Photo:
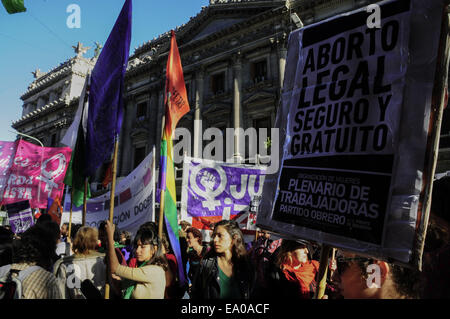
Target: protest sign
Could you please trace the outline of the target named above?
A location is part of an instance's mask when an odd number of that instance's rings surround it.
[[[276,123],[285,130],[281,146],[282,162],[281,171],[267,177],[256,225],[278,232],[386,259],[392,259],[400,263],[417,265],[422,255],[416,238],[424,237],[416,229],[422,229],[428,218],[421,202],[423,192],[429,187],[429,178],[426,173],[427,144],[433,117],[431,105],[443,8],[443,2],[437,1],[429,5],[416,0],[406,1],[384,1],[379,3],[381,14],[380,28],[367,25],[369,14],[364,8],[319,22],[298,30],[290,34],[285,79],[281,103]]]
[[[205,159],[192,158],[185,156],[183,167],[183,176],[181,206],[181,220],[185,220],[189,222],[198,229],[209,230],[211,223],[215,223],[223,219],[236,219],[244,233],[246,233],[251,202],[261,195],[265,177],[265,173],[266,167],[261,166],[227,163]],[[252,225],[250,230],[254,230]]]
[[[135,235],[139,227],[144,223],[148,221],[154,221],[154,186],[155,182],[154,177],[154,157],[152,152],[126,177],[116,184],[115,199],[113,222],[119,229],[128,231]],[[86,226],[98,228],[101,222],[109,219],[110,192],[101,196],[89,199],[87,202],[86,221]],[[70,207],[70,197],[67,193],[65,197],[64,210],[61,221],[68,222]],[[77,207],[73,206],[73,211],[72,222],[76,223],[75,219],[80,219],[80,212],[83,206]]]
[[[30,207],[29,201],[22,201],[11,204],[5,206],[8,213],[8,217],[11,229],[15,234],[19,234],[25,232],[26,230],[34,225],[34,220],[31,208]]]
[[[66,147],[62,148],[45,147],[41,147],[25,141],[20,140],[8,174],[7,182],[4,188],[3,199],[2,204],[8,204],[29,199],[31,208],[47,208],[47,202],[48,198],[62,198],[64,187],[63,181],[71,155],[71,149]]]

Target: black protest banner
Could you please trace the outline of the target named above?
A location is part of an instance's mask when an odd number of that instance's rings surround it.
[[[406,264],[418,265],[422,254],[416,239],[425,237],[423,233],[428,214],[423,209],[422,193],[429,188],[429,173],[425,167],[431,150],[427,146],[430,135],[434,135],[434,109],[431,104],[438,65],[445,64],[441,57],[439,47],[444,1],[437,1],[430,5],[417,0],[390,0],[377,3],[381,12],[379,28],[367,22],[371,14],[363,8],[316,23],[295,31],[290,34],[284,87],[281,103],[282,117],[277,116],[284,143],[281,147],[282,163],[279,173],[267,176],[256,225],[277,233],[316,241],[320,243]]]

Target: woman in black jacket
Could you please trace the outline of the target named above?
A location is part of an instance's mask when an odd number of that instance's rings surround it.
[[[222,220],[215,225],[212,237],[212,248],[201,262],[194,276],[191,294],[191,299],[249,299],[252,292],[252,288],[254,283],[255,273],[247,257],[242,233],[236,221]]]

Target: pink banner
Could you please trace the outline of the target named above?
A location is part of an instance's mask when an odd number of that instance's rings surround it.
[[[48,198],[62,198],[64,187],[63,181],[71,156],[71,149],[67,147],[61,148],[41,147],[25,141],[21,140],[18,145],[14,159],[10,169],[7,183],[4,191],[2,204],[9,204],[29,199],[31,208],[47,208],[47,202]]]

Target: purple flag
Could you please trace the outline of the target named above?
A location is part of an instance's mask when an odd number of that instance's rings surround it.
[[[128,62],[131,36],[132,14],[132,0],[126,0],[126,1],[101,53],[91,74],[91,83],[89,99],[89,111],[87,128],[86,171],[86,175],[90,176],[94,175],[97,168],[105,161],[110,159],[114,144],[114,137],[119,134],[122,122],[123,101],[122,94],[124,84],[124,76]]]

